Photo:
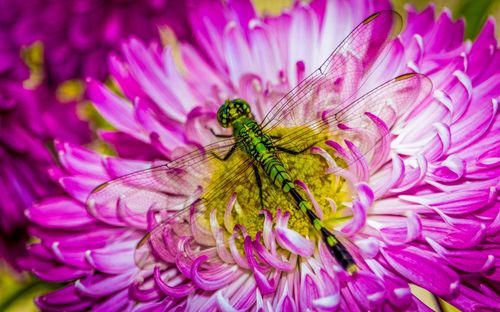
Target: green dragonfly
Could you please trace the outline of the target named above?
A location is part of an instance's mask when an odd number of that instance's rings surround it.
[[[363,126],[366,112],[373,113],[383,120],[385,116],[403,116],[409,113],[417,100],[428,95],[432,87],[429,79],[419,74],[405,74],[388,81],[359,98],[355,98],[358,89],[367,82],[371,72],[376,69],[375,60],[387,53],[388,44],[400,31],[401,17],[394,11],[381,11],[370,16],[360,23],[317,70],[301,82],[275,105],[260,123],[252,115],[251,103],[239,98],[225,101],[216,113],[219,126],[233,130],[231,135],[218,134],[212,129],[212,133],[221,139],[217,142],[191,152],[164,165],[129,174],[98,186],[88,197],[89,211],[96,217],[121,223],[119,215],[125,215],[139,223],[147,223],[146,216],[148,211],[155,211],[163,221],[146,235],[139,245],[138,249],[154,247],[163,241],[166,228],[182,224],[188,227],[194,220],[192,215],[207,217],[213,210],[225,205],[235,194],[244,199],[246,213],[259,214],[260,209],[285,202],[289,204],[288,209],[300,209],[316,235],[322,238],[331,254],[347,272],[356,272],[357,264],[345,246],[327,225],[320,218],[302,189],[295,186],[294,181],[305,176],[291,164],[300,162],[301,157],[313,146],[329,138],[338,137],[340,132],[339,125]],[[341,99],[333,90],[338,90],[347,75],[358,75],[360,79],[352,90]],[[361,152],[367,153],[385,139],[383,134],[379,139],[364,145],[370,147]],[[349,71],[348,61],[361,60],[354,72]],[[359,159],[352,159],[344,164],[347,168]]]

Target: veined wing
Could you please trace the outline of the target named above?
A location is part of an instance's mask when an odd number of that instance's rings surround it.
[[[126,221],[139,225],[147,226],[147,214],[149,210],[161,213],[161,218],[165,218],[187,207],[204,196],[216,196],[225,191],[225,187],[236,181],[245,172],[245,168],[251,165],[252,160],[237,149],[234,156],[237,163],[228,168],[222,168],[223,174],[219,177],[219,181],[213,182],[212,173],[216,168],[226,165],[215,156],[223,157],[234,145],[234,141],[230,139],[212,144],[187,154],[167,164],[151,168],[126,175],[105,183],[95,188],[88,197],[87,204],[89,212],[97,218],[109,223],[123,225]]]
[[[400,15],[393,11],[381,11],[370,16],[362,22],[347,36],[327,59],[321,67],[301,82],[278,102],[268,113],[261,124],[267,132],[277,127],[295,127],[319,118],[317,112],[321,112],[335,104],[350,99],[356,95],[356,91],[363,86],[370,75],[370,69],[381,53],[390,41],[397,36],[401,29],[402,20]]]
[[[415,104],[419,103],[432,92],[432,83],[429,78],[421,74],[410,73],[399,76],[385,83],[353,102],[345,105],[340,105],[324,113],[323,117],[315,121],[307,123],[276,140],[275,145],[296,151],[301,151],[328,137],[332,137],[342,128],[360,128],[367,129],[374,128],[375,124],[366,116],[371,113],[384,122],[389,129],[394,127],[398,121],[404,120],[406,116],[412,112]],[[389,131],[384,134],[378,134],[378,139],[372,142],[362,142],[364,147],[363,153],[367,153],[388,135]]]
[[[236,165],[232,165],[228,167],[238,169],[227,174],[220,170],[211,181],[218,181],[210,190],[184,208],[164,218],[150,231],[145,235],[137,245],[134,255],[135,263],[141,268],[149,266],[156,266],[162,263],[175,262],[176,256],[175,250],[178,245],[178,241],[185,239],[184,244],[194,243],[204,245],[215,245],[214,239],[223,239],[223,232],[216,221],[218,230],[214,230],[212,223],[213,218],[224,218],[224,227],[232,229],[234,225],[226,219],[226,206],[233,205],[233,213],[248,215],[258,214],[260,209],[254,209],[260,205],[259,194],[259,189],[256,183],[256,177],[252,167],[252,162],[250,157],[246,162]],[[262,182],[271,183],[264,178]],[[220,179],[221,172],[225,178]]]

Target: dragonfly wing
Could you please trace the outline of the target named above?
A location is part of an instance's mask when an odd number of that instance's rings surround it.
[[[370,75],[370,69],[390,41],[397,36],[401,28],[401,18],[399,14],[393,11],[382,11],[372,15],[366,19],[349,34],[326,60],[321,67],[301,82],[278,102],[267,114],[262,123],[263,128],[269,131],[277,127],[294,127],[319,118],[318,114],[330,107],[355,96],[358,89],[362,87]]]
[[[374,122],[367,118],[367,113],[371,113],[386,123],[389,129],[394,128],[398,121],[404,120],[406,116],[412,112],[415,105],[420,102],[429,95],[432,89],[432,83],[430,79],[424,75],[420,74],[406,74],[395,78],[385,83],[353,102],[346,105],[339,105],[336,109],[325,112],[323,118],[317,120],[303,125],[294,131],[290,131],[285,135],[275,141],[275,145],[284,148],[295,151],[302,151],[307,149],[313,145],[328,138],[334,138],[343,127],[368,129],[374,126]],[[366,153],[378,144],[382,140],[386,138],[382,135],[379,139],[373,142],[362,142],[364,147],[363,153]]]
[[[361,127],[366,113],[372,113],[385,122],[390,129],[395,125],[396,119],[403,120],[408,114],[412,112],[415,105],[419,103],[431,93],[433,87],[430,79],[426,75],[414,73],[408,73],[397,77],[381,85],[354,102],[343,106],[342,105],[324,113],[322,120],[328,124],[346,124],[352,127]]]
[[[146,219],[148,210],[161,211],[165,214],[171,214],[191,204],[199,198],[211,182],[212,172],[219,161],[216,156],[223,157],[234,145],[233,140],[226,140],[210,145],[187,154],[167,164],[151,168],[126,175],[100,185],[92,191],[87,200],[88,211],[97,218],[108,223],[123,225],[125,220],[131,220],[136,224],[144,224],[144,229],[147,224]],[[240,168],[226,168],[225,173],[229,179],[237,175]],[[243,163],[249,160],[245,157],[240,153],[238,162]]]
[[[247,158],[246,161],[240,163],[231,170],[227,171],[219,170],[215,174],[223,174],[212,179],[217,182],[212,184],[209,190],[176,212],[165,217],[148,233],[141,240],[138,244],[134,256],[137,267],[144,268],[150,266],[155,266],[162,263],[175,263],[175,250],[180,239],[194,238],[197,244],[202,244],[214,245],[214,235],[224,235],[220,233],[215,234],[207,229],[215,230],[206,221],[213,218],[219,219],[217,225],[222,218],[226,227],[230,227],[235,225],[226,223],[224,215],[227,205],[234,205],[237,199],[243,208],[237,213],[254,213],[260,211],[255,209],[259,204],[259,190],[256,186],[255,175],[252,168],[252,158]],[[191,240],[185,244],[196,243]]]

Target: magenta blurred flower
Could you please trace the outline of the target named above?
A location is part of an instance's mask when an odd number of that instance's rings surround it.
[[[102,80],[108,74],[106,64],[108,53],[112,51],[118,51],[121,40],[130,35],[134,35],[146,41],[158,38],[159,31],[158,27],[168,25],[174,29],[180,37],[188,36],[189,32],[183,19],[183,1],[151,0],[142,1],[136,0],[46,0],[42,1],[31,0],[22,2],[16,25],[16,33],[23,39],[27,37],[40,40],[44,43],[45,68],[48,81],[56,85],[68,79],[92,77]]]
[[[25,249],[24,241],[27,237],[24,210],[31,206],[38,199],[61,192],[57,185],[48,177],[47,170],[55,164],[49,149],[53,138],[58,138],[76,143],[84,143],[90,139],[90,133],[87,125],[77,118],[74,103],[59,103],[43,86],[29,89],[23,86],[23,82],[29,78],[29,70],[22,61],[19,46],[20,42],[15,30],[15,23],[18,11],[16,5],[6,5],[3,1],[0,5],[0,149],[0,190],[2,197],[0,204],[0,258],[7,260],[12,266],[17,267],[14,260],[22,254]]]
[[[100,136],[117,150],[119,157],[108,157],[64,141],[55,143],[63,170],[54,170],[68,195],[48,198],[27,212],[33,224],[32,234],[41,240],[30,246],[30,255],[22,265],[47,282],[69,282],[66,287],[41,297],[36,301],[43,311],[118,311],[203,310],[242,311],[346,310],[431,311],[410,293],[409,283],[416,284],[462,309],[500,308],[495,283],[499,281],[498,254],[499,205],[497,199],[499,152],[497,106],[499,91],[499,59],[493,19],[489,20],[475,44],[463,43],[463,22],[453,22],[447,10],[435,21],[433,6],[418,14],[410,7],[407,29],[396,39],[370,82],[371,87],[411,70],[428,75],[435,86],[432,96],[416,104],[416,108],[404,122],[400,120],[377,149],[341,173],[356,192],[348,213],[353,217],[340,227],[346,237],[346,245],[362,270],[352,276],[346,275],[318,241],[300,235],[290,213],[264,211],[261,219],[253,216],[258,233],[255,237],[241,224],[234,225],[231,216],[234,200],[228,203],[222,224],[213,213],[202,222],[195,222],[160,236],[155,246],[157,266],[138,267],[134,258],[137,242],[159,222],[153,207],[145,207],[142,215],[130,215],[126,207],[117,207],[114,215],[97,208],[89,215],[85,202],[92,189],[103,182],[175,157],[194,147],[214,142],[214,136],[205,128],[215,125],[215,111],[226,98],[238,96],[248,100],[259,118],[283,95],[306,74],[315,69],[356,25],[373,12],[385,9],[389,5],[368,1],[339,2],[317,0],[308,5],[299,5],[277,17],[257,18],[251,3],[244,1],[229,1],[226,6],[217,1],[201,1],[190,9],[190,19],[198,45],[205,53],[188,44],[180,44],[183,67],[177,69],[172,47],[147,46],[132,38],[123,47],[123,58],[112,56],[109,70],[126,98],[119,97],[95,80],[89,83],[89,95],[102,115],[116,127],[116,132],[101,131]],[[328,141],[326,148],[315,147],[311,152],[323,157],[330,167],[337,166],[328,152],[332,149],[345,160],[359,158],[360,145]],[[388,122],[373,114],[369,117],[377,132],[345,127],[345,133],[372,136],[389,132]]]

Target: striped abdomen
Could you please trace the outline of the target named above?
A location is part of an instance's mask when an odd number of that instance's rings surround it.
[[[280,187],[282,191],[290,195],[293,199],[297,207],[307,216],[314,227],[320,234],[327,246],[329,251],[336,260],[349,272],[353,272],[356,268],[355,262],[343,244],[337,240],[333,234],[327,229],[323,223],[317,216],[312,207],[311,203],[303,198],[297,190],[291,181],[291,177],[289,176],[280,160],[275,155],[268,155],[261,163],[268,177],[274,182],[276,186]]]

